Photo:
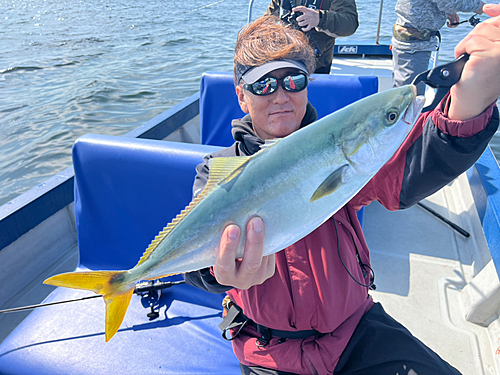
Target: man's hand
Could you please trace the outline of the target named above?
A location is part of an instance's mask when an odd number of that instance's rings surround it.
[[[487,5],[482,1],[481,0],[481,4],[480,7],[474,12],[479,15],[483,14],[484,10],[484,6]]]
[[[302,15],[298,16],[297,19],[298,25],[301,27],[302,31],[306,32],[317,26],[318,26],[320,19],[319,15],[319,11],[314,10],[303,6],[299,6],[292,9],[293,12],[302,12]]]
[[[483,9],[484,13],[492,17],[478,24],[454,49],[456,58],[466,52],[471,56],[464,67],[460,81],[451,88],[451,102],[448,117],[454,120],[466,120],[481,114],[489,105],[497,100],[500,94],[500,4],[486,4]]]
[[[455,28],[459,25],[460,21],[460,19],[457,13],[451,13],[453,14],[449,14],[448,17],[447,26],[450,28]]]
[[[263,257],[264,229],[264,225],[262,219],[258,217],[254,217],[249,222],[247,226],[247,233],[243,259],[239,260],[235,260],[237,250],[240,240],[240,230],[238,226],[234,225],[230,225],[226,227],[222,235],[219,252],[214,267],[214,272],[216,279],[220,284],[234,287],[240,289],[247,289],[255,285],[261,284],[275,273],[275,254]]]

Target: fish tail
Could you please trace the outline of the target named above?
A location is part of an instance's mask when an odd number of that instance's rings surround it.
[[[105,333],[107,342],[116,334],[123,320],[136,285],[125,282],[125,275],[127,271],[90,271],[88,272],[75,272],[65,273],[53,276],[45,280],[44,284],[59,286],[77,289],[90,290],[98,294],[102,294],[106,304],[106,322]]]

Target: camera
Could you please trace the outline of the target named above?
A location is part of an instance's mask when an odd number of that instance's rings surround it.
[[[324,66],[328,66],[329,64],[318,45],[312,34],[310,30],[306,32],[301,28],[298,23],[297,18],[304,13],[299,11],[295,12],[290,10],[289,12],[281,17],[281,19],[284,23],[289,25],[295,29],[305,33],[309,39],[311,45],[317,58],[321,60],[321,61]]]
[[[298,30],[302,31],[301,27],[298,24],[297,18],[304,13],[300,12],[301,11],[296,12],[295,12],[292,11],[281,17],[282,21],[291,26],[295,29]]]

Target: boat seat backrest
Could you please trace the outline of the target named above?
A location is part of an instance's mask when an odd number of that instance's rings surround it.
[[[231,132],[231,120],[241,118],[245,115],[240,108],[235,91],[232,73],[222,72],[207,72],[202,75],[200,91],[200,123],[201,143],[206,145],[229,146],[234,142]],[[308,96],[309,100],[318,112],[318,118],[323,117],[343,107],[378,91],[378,78],[374,76],[342,76],[314,74],[308,88]]]
[[[196,165],[200,163],[206,154],[219,150],[221,148],[193,144],[88,134],[78,139],[73,148],[73,161],[75,173],[75,213],[80,259],[80,264],[91,269],[128,269],[135,266],[146,248],[158,233],[165,226],[190,202]]]

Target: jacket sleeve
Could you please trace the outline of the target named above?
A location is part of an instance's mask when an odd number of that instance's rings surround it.
[[[317,31],[322,32],[333,37],[353,35],[359,25],[357,10],[355,0],[332,0],[328,10],[319,10],[320,14],[320,22],[316,28]]]
[[[448,119],[446,115],[449,104],[449,96],[447,96],[434,111],[421,114],[412,130],[402,145],[394,155],[356,196],[350,201],[356,210],[376,199],[389,210],[396,210],[410,207],[426,197],[434,193],[450,182],[473,165],[481,155],[498,128],[499,120],[498,109],[494,103],[487,108],[481,115],[466,121],[455,121]]]
[[[455,0],[451,1],[447,0],[445,1],[441,0],[437,0],[436,3],[438,9],[448,14],[459,12],[474,12],[478,10],[481,6],[481,0]]]
[[[279,17],[280,17],[280,0],[272,0],[270,4],[264,14],[265,15],[273,15]]]

